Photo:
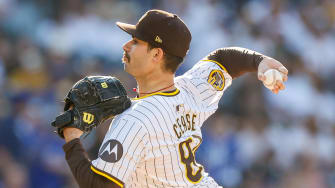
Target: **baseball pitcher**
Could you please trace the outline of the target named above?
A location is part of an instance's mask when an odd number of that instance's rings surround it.
[[[285,88],[283,82],[287,80],[288,71],[281,63],[271,58],[248,49],[234,47],[217,49],[198,62],[183,75],[175,77],[175,72],[188,52],[191,39],[191,34],[186,25],[177,15],[159,10],[150,10],[134,25],[117,22],[117,26],[133,37],[123,46],[124,54],[123,58],[124,70],[136,78],[138,96],[130,101],[126,96],[121,84],[117,83],[115,78],[94,78],[95,88],[84,96],[83,92],[72,93],[68,99],[65,115],[58,117],[53,125],[57,127],[60,135],[65,138],[66,143],[63,148],[66,154],[66,159],[80,187],[216,187],[220,187],[206,171],[204,166],[196,162],[196,152],[202,141],[201,129],[203,122],[217,110],[219,101],[226,89],[232,84],[232,80],[247,72],[258,72],[258,79],[263,82],[267,78],[263,75],[267,70],[274,69],[280,72],[283,79],[276,80],[272,87],[272,92],[277,93]],[[97,159],[91,161],[82,146],[79,137],[93,127],[98,126],[103,120],[115,116],[101,145]],[[106,99],[96,99],[89,103],[84,100],[100,95],[105,92]],[[106,103],[111,100],[115,102]]]

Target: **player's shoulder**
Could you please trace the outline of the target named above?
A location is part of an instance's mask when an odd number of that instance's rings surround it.
[[[191,68],[182,75],[177,77],[176,78],[175,80],[179,82],[179,81],[183,81],[189,79],[202,79],[207,76],[206,75],[210,74],[210,72],[214,70],[228,74],[228,73],[225,67],[220,64],[220,63],[213,60],[203,59],[193,65],[192,68]]]
[[[201,71],[206,71],[207,69],[207,71],[215,69],[218,70],[225,72],[227,72],[226,68],[220,63],[214,60],[204,59],[203,59],[199,61],[191,68],[193,69]]]
[[[189,85],[188,81],[189,81],[194,84],[198,84],[203,82],[205,81],[214,80],[219,77],[223,79],[231,80],[231,77],[227,71],[225,67],[218,62],[213,60],[205,59],[203,59],[199,61],[190,69],[182,75],[177,77],[175,80],[177,82],[184,85]]]

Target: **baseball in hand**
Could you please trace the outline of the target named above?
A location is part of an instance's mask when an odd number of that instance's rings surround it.
[[[266,87],[271,90],[274,89],[275,84],[277,80],[283,81],[283,79],[281,73],[275,69],[270,69],[268,70],[264,73],[265,79],[263,82],[265,86]]]

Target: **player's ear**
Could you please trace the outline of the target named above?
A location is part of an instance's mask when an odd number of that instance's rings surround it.
[[[152,56],[153,54],[153,59],[155,62],[159,62],[163,59],[164,53],[164,51],[160,48],[155,48],[151,51],[153,52]]]

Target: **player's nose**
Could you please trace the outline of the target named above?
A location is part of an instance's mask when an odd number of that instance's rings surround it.
[[[123,50],[127,52],[130,50],[130,46],[131,40],[127,41],[123,46]]]

